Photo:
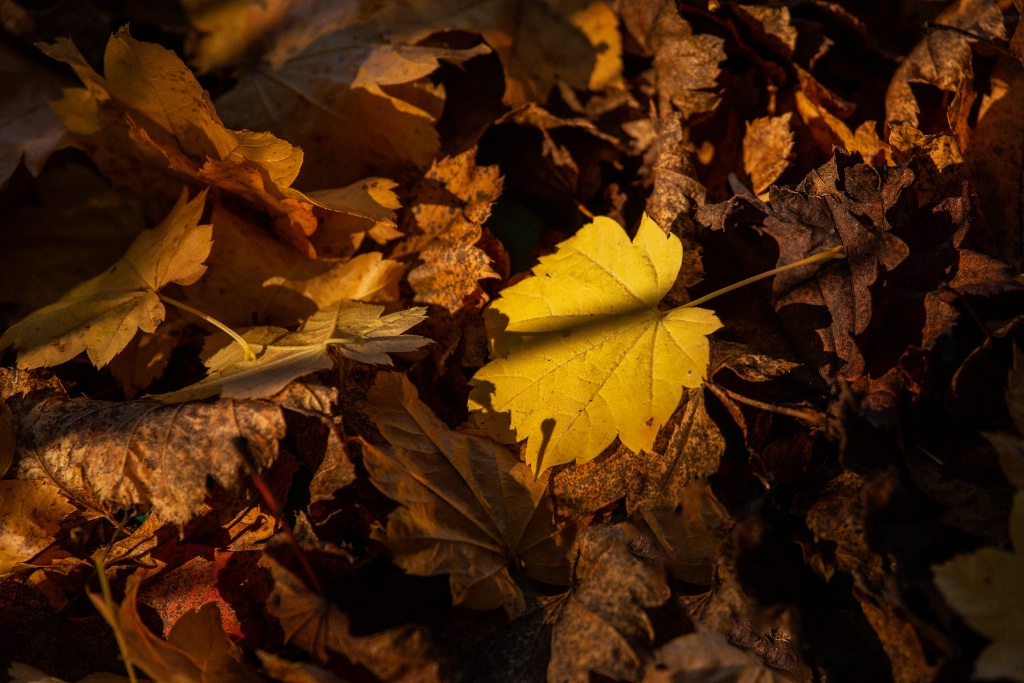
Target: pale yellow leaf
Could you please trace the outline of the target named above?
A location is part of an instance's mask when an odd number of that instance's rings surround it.
[[[302,375],[332,367],[334,362],[330,354],[330,348],[335,348],[345,357],[365,363],[388,365],[392,363],[389,353],[411,351],[431,342],[422,336],[403,334],[406,330],[425,319],[425,308],[413,308],[382,316],[384,307],[345,301],[323,308],[311,317],[295,332],[273,327],[252,328],[242,335],[256,354],[256,361],[246,361],[240,345],[232,343],[210,357],[206,363],[209,370],[208,378],[178,391],[158,395],[158,399],[169,402],[195,400],[218,394],[225,397],[252,398],[271,396]]]
[[[662,312],[657,305],[673,285],[682,261],[682,246],[677,236],[667,235],[646,215],[632,244],[616,221],[601,216],[564,242],[533,269],[534,276],[506,289],[486,314],[495,359],[475,374],[469,404],[479,422],[506,438],[503,428],[508,420],[517,440],[527,438],[526,461],[538,472],[559,463],[590,461],[618,436],[633,451],[650,451],[660,428],[678,406],[684,387],[697,388],[705,378],[709,360],[708,335],[722,326],[711,310],[682,307]]]
[[[105,272],[76,286],[55,303],[36,311],[6,331],[0,339],[0,349],[13,345],[19,350],[18,364],[23,368],[58,365],[85,351],[97,367],[104,366],[129,343],[138,331],[153,332],[163,320],[165,309],[156,292],[171,281],[184,285],[193,284],[207,270],[203,263],[211,249],[212,225],[198,225],[205,201],[205,191],[189,202],[185,190],[172,210],[160,225],[139,235],[122,258]]]

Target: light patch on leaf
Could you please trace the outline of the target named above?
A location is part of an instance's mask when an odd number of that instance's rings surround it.
[[[663,313],[657,306],[676,280],[682,258],[682,244],[674,235],[667,235],[646,215],[632,243],[614,220],[602,216],[559,245],[555,253],[541,258],[533,277],[509,287],[485,314],[495,359],[473,376],[469,407],[477,413],[477,421],[505,439],[527,439],[526,460],[537,471],[574,460],[582,464],[594,458],[618,436],[633,452],[650,451],[658,431],[679,405],[684,387],[698,388],[706,376],[710,354],[707,335],[722,327],[717,317],[708,309],[680,307]],[[508,420],[515,436],[507,432]]]

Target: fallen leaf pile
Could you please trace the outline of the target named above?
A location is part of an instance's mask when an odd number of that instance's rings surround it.
[[[898,3],[553,0],[229,1],[32,3],[0,2],[0,241],[0,669],[11,681],[563,682],[1024,680],[1024,193],[1024,5],[1006,0],[910,0]]]

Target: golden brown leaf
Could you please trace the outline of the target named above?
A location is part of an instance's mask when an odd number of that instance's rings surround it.
[[[277,455],[278,440],[284,436],[284,422],[278,407],[271,404],[225,400],[210,403],[170,406],[150,400],[116,403],[79,399],[69,400],[62,392],[54,392],[33,402],[23,402],[18,411],[18,448],[21,455],[21,478],[43,479],[54,483],[75,502],[99,512],[135,505],[152,508],[162,519],[182,526],[199,510],[206,496],[206,479],[210,476],[227,489],[245,480],[249,468],[235,441],[244,439],[257,467],[267,467]]]
[[[391,446],[379,449],[366,443],[363,458],[374,486],[402,505],[389,516],[386,533],[380,536],[394,554],[394,561],[410,573],[421,575],[449,574],[454,603],[483,610],[503,606],[510,615],[520,614],[524,607],[524,597],[509,572],[510,562],[521,568],[527,575],[549,583],[563,583],[567,577],[565,550],[574,530],[572,526],[560,526],[554,523],[546,476],[537,478],[507,449],[482,436],[452,432],[418,398],[417,390],[400,374],[381,373],[371,391],[367,411]]]
[[[744,167],[751,180],[753,193],[761,196],[788,166],[792,158],[793,144],[793,133],[789,123],[793,115],[788,112],[778,117],[762,117],[747,123],[746,132],[743,141],[743,157]]]
[[[408,239],[394,250],[395,256],[416,252],[422,263],[409,272],[408,281],[416,293],[414,300],[420,303],[430,303],[443,306],[453,313],[462,308],[464,298],[475,290],[479,279],[499,277],[490,267],[490,259],[476,244],[482,233],[482,225],[490,215],[491,206],[503,189],[498,166],[477,167],[475,161],[476,147],[461,154],[435,162],[421,183],[412,211],[421,233]]]
[[[645,611],[664,602],[669,594],[660,569],[632,555],[629,544],[631,539],[622,525],[590,527],[579,535],[573,558],[573,587],[566,596],[552,631],[551,658],[547,678],[550,683],[588,683],[592,672],[617,680],[640,681],[655,632]]]
[[[767,668],[755,657],[729,644],[725,639],[713,632],[699,627],[697,632],[678,637],[661,647],[657,654],[657,662],[648,664],[642,683],[702,683],[709,681],[724,683],[792,683],[795,679],[784,673]]]
[[[183,191],[177,203],[162,223],[153,229],[142,233],[133,241],[126,254],[105,272],[73,288],[55,303],[38,310],[7,330],[0,339],[0,349],[13,345],[19,350],[19,365],[24,368],[59,365],[85,350],[96,367],[104,366],[131,341],[138,331],[153,332],[163,322],[165,309],[156,291],[173,282],[187,286],[199,279],[207,269],[203,263],[210,251],[212,226],[198,224],[205,202],[206,192],[187,202],[187,191]]]
[[[439,660],[433,650],[429,631],[420,626],[408,625],[369,635],[359,636],[351,634],[349,618],[328,600],[309,590],[299,578],[273,560],[270,567],[275,583],[273,591],[267,600],[267,612],[280,621],[286,640],[307,651],[319,662],[327,662],[331,653],[338,653],[369,670],[381,680],[406,683],[441,681]]]
[[[0,480],[0,576],[7,574],[16,565],[30,560],[53,543],[55,534],[60,530],[60,523],[75,511],[75,507],[69,502],[60,488],[48,483],[29,480]]]

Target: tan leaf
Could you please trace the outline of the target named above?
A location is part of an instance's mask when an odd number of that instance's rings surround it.
[[[89,597],[102,616],[121,636],[127,655],[133,664],[157,680],[172,683],[250,683],[260,677],[242,662],[242,650],[231,641],[222,628],[220,611],[215,603],[207,603],[197,610],[188,612],[176,622],[165,640],[153,634],[138,615],[137,594],[144,577],[138,573],[129,577],[124,599],[119,607],[113,611],[98,594],[90,593]]]
[[[482,436],[452,432],[418,398],[417,390],[401,375],[382,372],[370,392],[367,411],[391,446],[379,449],[367,443],[364,447],[364,462],[375,486],[402,506],[389,515],[386,533],[380,536],[394,554],[394,561],[410,573],[421,575],[449,574],[454,603],[481,610],[502,606],[513,616],[523,611],[524,599],[507,568],[512,561],[528,575],[553,584],[566,581],[565,550],[574,528],[554,524],[546,476],[535,479],[529,469],[505,448]]]
[[[489,217],[492,205],[502,190],[502,180],[497,166],[477,167],[475,161],[476,147],[458,155],[435,162],[420,185],[411,211],[422,233],[409,238],[395,249],[394,256],[417,252],[421,262],[408,275],[409,282],[416,294],[414,300],[421,303],[431,303],[443,306],[453,313],[462,308],[464,298],[476,290],[478,279],[499,277],[490,267],[490,259],[476,244],[482,233],[482,225]]]
[[[177,203],[162,223],[153,229],[139,234],[123,257],[104,273],[76,286],[55,303],[38,310],[7,330],[0,339],[0,349],[14,344],[19,351],[19,365],[25,368],[58,365],[85,351],[97,367],[104,366],[131,341],[138,331],[153,332],[163,320],[165,311],[156,291],[173,281],[186,286],[199,279],[207,269],[203,263],[210,252],[212,225],[198,225],[206,198],[205,191],[191,201],[187,201],[187,190],[183,192]]]
[[[75,511],[75,507],[69,502],[59,487],[47,483],[29,480],[0,480],[0,576],[7,574],[16,565],[30,560],[53,543],[55,534],[60,530],[60,523]]]
[[[667,643],[658,650],[656,663],[649,663],[641,683],[703,683],[707,681],[726,683],[791,683],[794,679],[787,674],[767,668],[753,656],[731,645],[722,637],[699,626],[697,632],[681,636]]]
[[[70,400],[61,392],[52,392],[39,400],[21,403],[15,416],[19,423],[18,448],[23,457],[20,478],[50,480],[75,502],[100,512],[135,505],[150,508],[166,521],[182,525],[198,511],[206,496],[206,477],[213,477],[222,487],[231,488],[246,480],[247,465],[235,442],[244,438],[257,467],[267,467],[277,455],[278,440],[284,437],[284,422],[278,407],[272,404],[226,400],[210,403],[170,406],[146,400],[123,403],[113,403],[82,398]]]
[[[295,332],[273,327],[252,328],[242,335],[256,355],[255,361],[246,360],[241,345],[232,342],[205,361],[209,374],[206,378],[186,388],[157,396],[161,401],[170,402],[197,400],[219,394],[226,397],[247,398],[269,397],[283,389],[289,382],[312,372],[333,367],[334,361],[329,350],[334,347],[345,357],[368,364],[392,365],[389,353],[412,352],[431,341],[423,337],[403,333],[424,319],[424,308],[407,309],[381,317],[384,307],[345,301],[325,307],[309,318]]]
[[[745,170],[750,177],[754,194],[761,196],[788,166],[791,160],[793,148],[793,133],[790,126],[791,112],[776,117],[762,117],[747,123],[746,132],[743,141],[743,161]]]
[[[279,620],[286,640],[307,651],[319,662],[328,662],[331,653],[338,653],[370,671],[381,680],[409,683],[441,681],[440,663],[433,649],[429,631],[421,626],[407,625],[371,635],[356,636],[351,633],[349,618],[328,600],[309,590],[301,580],[276,562],[270,561],[275,584],[273,591],[267,600],[267,612]]]
[[[669,594],[660,570],[635,557],[630,551],[630,538],[623,525],[589,527],[579,535],[573,558],[573,587],[567,595],[552,632],[551,655],[547,679],[551,683],[586,683],[591,680],[591,672],[618,680],[639,681],[650,652],[654,629],[645,611],[664,602]]]

